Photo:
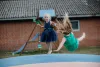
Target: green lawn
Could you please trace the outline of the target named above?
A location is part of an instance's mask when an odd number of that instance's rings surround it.
[[[75,54],[89,54],[100,55],[100,47],[81,47],[83,48],[78,48],[77,50],[73,52],[68,52],[64,47],[61,51],[57,52],[52,52],[55,53],[61,53],[62,55],[62,53]],[[47,50],[36,50],[32,51],[28,51],[22,52],[24,53],[20,56],[33,55],[42,54],[46,54],[47,52]],[[12,52],[10,52],[0,51],[0,59],[2,58],[15,57],[20,55],[18,54],[14,54],[16,55],[12,56]]]

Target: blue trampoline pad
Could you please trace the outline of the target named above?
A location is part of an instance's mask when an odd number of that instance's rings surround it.
[[[26,56],[14,57],[8,58],[0,59],[0,67],[5,67],[14,66],[27,64],[31,64],[44,63],[59,62],[99,62],[100,64],[100,55],[96,55],[82,54],[43,54],[39,55],[32,55]]]

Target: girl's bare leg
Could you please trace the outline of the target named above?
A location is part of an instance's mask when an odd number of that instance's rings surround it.
[[[86,36],[84,32],[83,35],[81,37],[77,38],[79,41],[82,41],[85,37]]]
[[[51,54],[52,52],[52,43],[49,42],[47,43],[48,47],[48,54]]]
[[[48,54],[51,54],[52,52],[52,43],[50,43],[49,48]]]

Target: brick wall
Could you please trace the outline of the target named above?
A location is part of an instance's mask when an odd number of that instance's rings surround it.
[[[81,43],[80,41],[80,46],[100,46],[100,19],[96,19],[95,17],[95,19],[91,18],[89,19],[84,19],[80,20],[80,31],[75,32],[76,37],[77,37],[81,36],[84,31],[86,33],[86,37]]]
[[[35,23],[33,23],[30,21],[14,21],[10,22],[6,21],[7,22],[0,22],[0,50],[7,51],[13,51],[19,49],[27,40],[32,31],[33,27],[34,29]],[[80,46],[100,46],[100,20],[95,18],[96,19],[91,18],[89,19],[80,19],[80,31],[76,31],[74,32],[76,37],[80,37],[84,31],[86,33],[86,37],[81,43],[80,41]],[[26,50],[32,50],[37,49],[37,46],[38,42],[34,42],[29,43],[25,49]],[[33,33],[31,38],[41,29],[37,26]],[[47,47],[45,43],[41,43],[43,44],[43,49],[46,49]],[[57,34],[60,36],[58,36],[60,41],[61,41],[62,36],[61,34]],[[41,31],[43,30],[42,28]]]

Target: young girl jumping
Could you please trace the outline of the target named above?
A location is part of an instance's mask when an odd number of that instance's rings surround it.
[[[63,46],[63,45],[69,50],[67,51],[71,51],[71,52],[76,50],[78,48],[79,44],[79,42],[83,40],[85,37],[85,33],[83,33],[83,35],[79,38],[75,38],[74,34],[72,32],[72,26],[68,17],[68,13],[67,15],[66,13],[62,24],[60,23],[56,23],[58,24],[57,27],[58,28],[57,32],[59,32],[65,35],[63,36],[65,37],[63,37],[61,42],[57,49],[58,50],[53,50],[55,51],[59,51]]]
[[[45,21],[45,25],[40,27],[44,27],[44,31],[42,33],[41,38],[41,42],[46,42],[46,43],[48,47],[48,54],[51,54],[52,52],[52,42],[55,42],[57,39],[57,35],[53,28],[55,25],[55,23],[51,21],[51,16],[49,14],[45,14],[43,18]]]

